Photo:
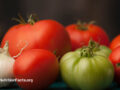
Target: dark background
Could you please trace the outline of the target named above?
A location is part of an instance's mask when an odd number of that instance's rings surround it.
[[[58,21],[64,25],[65,26],[72,23],[75,23],[77,19],[80,19],[81,21],[85,21],[87,22],[92,20],[96,21],[96,24],[104,28],[105,30],[108,34],[111,40],[117,35],[120,34],[120,28],[119,30],[120,22],[120,0],[0,0],[0,40],[1,40],[6,31],[12,26],[18,23],[15,23],[17,22],[11,20],[11,18],[16,17],[18,13],[22,13],[21,14],[24,18],[29,15],[29,14],[34,13],[38,14],[39,18],[42,19],[54,19]]]

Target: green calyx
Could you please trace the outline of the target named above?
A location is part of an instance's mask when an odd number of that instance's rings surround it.
[[[88,28],[88,27],[84,25],[87,23],[80,23],[82,22],[78,20],[77,23],[77,29],[82,30],[87,30]]]
[[[90,57],[94,55],[93,54],[92,50],[88,47],[87,48],[83,48],[80,54],[80,56],[86,57]]]
[[[20,23],[21,24],[25,24],[30,23],[28,24],[34,25],[35,22],[39,20],[36,14],[30,14],[28,18],[27,22],[25,21],[23,17],[19,14],[18,15],[19,18],[12,18],[12,20],[14,20]]]
[[[95,22],[96,21],[91,21],[88,23],[83,22],[83,24],[79,19],[77,22],[77,29],[82,30],[88,30],[88,26],[91,24],[94,24]]]
[[[97,50],[99,50],[99,44],[95,42],[92,40],[90,40],[88,46],[86,47],[81,48],[81,51],[80,56],[86,57],[90,57],[94,55],[93,52]]]

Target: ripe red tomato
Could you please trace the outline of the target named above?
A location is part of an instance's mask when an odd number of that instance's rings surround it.
[[[33,83],[29,82],[22,82],[24,81],[18,82],[17,80],[18,85],[22,88],[30,90],[28,89],[42,89],[46,88],[52,83],[55,81],[58,74],[59,69],[58,66],[58,60],[57,60],[55,55],[50,52],[46,50],[38,49],[28,49],[30,50],[23,51],[23,53],[16,59],[13,70],[14,70],[14,74],[15,78],[20,79],[18,80],[23,79],[32,79],[33,81]]]
[[[82,25],[73,24],[66,26],[66,29],[69,34],[71,41],[72,46],[72,50],[74,50],[81,47],[85,45],[88,45],[89,40],[92,39],[97,42],[98,42],[102,45],[104,45],[108,46],[109,44],[109,40],[108,36],[102,28],[98,26],[91,24],[84,24]]]
[[[9,41],[9,51],[12,57],[13,56],[14,56],[18,54],[23,47],[27,44],[29,45],[25,48],[25,50],[30,49],[37,49],[37,48],[41,49],[45,49],[49,50],[53,52],[56,51],[56,53],[59,57],[60,56],[69,51],[71,47],[70,40],[69,36],[65,29],[63,25],[62,25],[56,21],[52,20],[41,20],[37,22],[32,25],[30,24],[19,24],[12,27],[11,27],[5,35],[2,41],[1,45],[3,48],[3,46],[5,42],[5,41]]]
[[[110,47],[112,50],[118,47],[119,45],[120,47],[120,35],[119,35],[115,37],[110,44]]]
[[[120,46],[116,48],[115,48],[110,55],[109,58],[113,64],[114,65],[115,73],[115,79],[120,85]]]

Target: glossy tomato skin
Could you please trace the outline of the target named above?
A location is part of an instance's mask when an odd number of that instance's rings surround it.
[[[29,82],[17,82],[18,84],[21,88],[30,90],[32,89],[36,90],[34,89],[44,89],[46,88],[52,83],[56,80],[58,73],[59,70],[58,65],[58,60],[57,60],[55,55],[50,52],[46,50],[38,49],[31,49],[24,51],[16,60],[14,66],[14,74],[15,78],[22,79],[32,79],[33,81],[33,83]]]
[[[119,45],[120,47],[120,35],[119,35],[115,37],[110,44],[110,47],[112,50],[118,47]]]
[[[94,55],[89,57],[85,56],[80,56],[81,51],[77,52],[79,51],[72,51],[74,52],[69,52],[67,53],[61,58],[60,63],[60,69],[63,80],[68,84],[68,86],[76,90],[78,89],[85,90],[102,90],[108,87],[112,82],[114,75],[114,69],[112,64],[108,59],[108,57],[100,55]]]
[[[52,20],[41,20],[37,22],[33,25],[29,24],[22,24],[16,25],[10,28],[6,34],[5,35],[2,41],[1,45],[3,48],[3,46],[5,42],[5,41],[9,41],[9,51],[12,57],[13,56],[14,56],[18,54],[23,47],[27,44],[27,47],[23,50],[34,49],[38,49],[36,48],[49,50],[53,52],[57,51],[56,52],[58,56],[60,56],[67,52],[71,49],[70,39],[68,34],[64,28],[65,27],[56,21]]]
[[[104,30],[98,26],[92,24],[86,25],[88,28],[87,30],[83,30],[77,29],[78,25],[74,24],[73,24],[66,26],[66,29],[69,34],[71,41],[72,46],[72,50],[76,50],[76,49],[81,47],[85,45],[88,45],[89,40],[92,39],[97,42],[98,42],[102,45],[109,46],[109,40],[108,36]]]
[[[109,58],[114,66],[115,72],[115,79],[119,84],[120,85],[120,46],[116,48],[115,48],[110,55]],[[119,65],[117,65],[118,63]]]

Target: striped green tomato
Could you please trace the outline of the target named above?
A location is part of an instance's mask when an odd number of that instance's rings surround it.
[[[80,50],[66,53],[61,59],[60,62],[60,69],[63,80],[68,84],[68,86],[74,89],[91,90],[95,90],[104,89],[108,87],[112,82],[114,75],[114,70],[113,66],[110,61],[109,61],[107,56],[103,56],[107,54],[105,53],[101,52],[104,54],[103,55],[99,54],[100,53],[96,54],[93,52],[93,48],[90,48],[90,46],[83,48]],[[99,49],[98,52],[100,52]]]

